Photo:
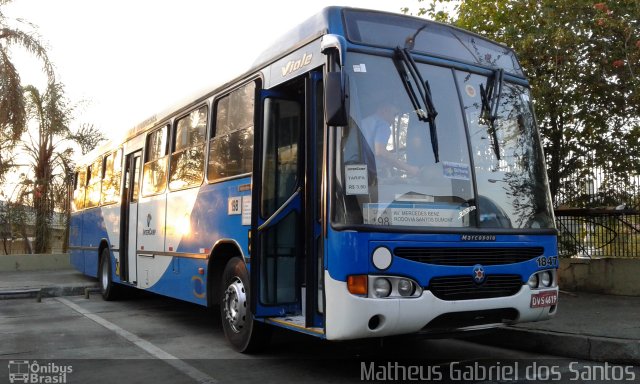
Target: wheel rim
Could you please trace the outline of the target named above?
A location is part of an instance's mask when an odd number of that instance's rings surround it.
[[[108,262],[105,257],[102,262],[101,281],[102,285],[102,289],[104,292],[107,288],[109,281],[109,273]]]
[[[225,291],[224,302],[224,311],[225,319],[232,330],[236,333],[240,333],[244,327],[246,320],[246,311],[247,301],[245,288],[241,280],[237,276],[234,279]]]

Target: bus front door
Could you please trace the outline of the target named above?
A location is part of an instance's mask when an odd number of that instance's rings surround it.
[[[262,135],[262,151],[260,181],[256,183],[256,173],[254,173],[254,183],[259,186],[256,191],[258,195],[258,199],[252,199],[257,215],[253,215],[255,236],[251,263],[252,291],[254,314],[258,317],[274,317],[301,313],[301,295],[298,290],[300,277],[298,272],[304,249],[302,228],[303,224],[302,204],[303,192],[301,158],[301,140],[303,136],[303,111],[301,102],[266,96],[263,100],[264,114]]]
[[[258,214],[252,215],[251,290],[251,301],[252,311],[258,318],[269,318],[273,321],[283,322],[273,318],[286,316],[286,320],[308,329],[320,326],[317,317],[322,311],[319,297],[318,266],[322,264],[320,233],[320,194],[322,150],[318,143],[318,130],[322,131],[322,112],[315,110],[318,95],[315,89],[322,86],[321,74],[314,73],[297,79],[279,87],[276,91],[262,91],[262,129],[256,129],[258,148],[262,149],[253,174],[254,191],[252,210]]]

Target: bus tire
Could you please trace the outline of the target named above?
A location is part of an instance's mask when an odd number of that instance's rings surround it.
[[[225,336],[234,349],[242,353],[248,353],[257,352],[262,349],[268,344],[270,337],[270,331],[266,325],[253,319],[250,307],[250,295],[248,271],[240,258],[233,257],[227,263],[222,276],[220,294],[220,305],[221,321]]]
[[[112,280],[112,275],[109,250],[106,248],[104,248],[101,253],[100,262],[99,275],[99,283],[100,289],[102,296],[105,301],[112,301],[117,298],[118,288],[114,285],[116,285]]]

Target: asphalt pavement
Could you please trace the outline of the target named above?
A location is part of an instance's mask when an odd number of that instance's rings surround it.
[[[508,326],[485,334],[474,336],[467,339],[482,344],[487,344],[510,348],[573,358],[640,365],[640,297],[604,295],[590,293],[561,291],[558,312],[552,320]],[[18,297],[30,296],[50,297],[84,295],[87,289],[94,290],[97,286],[97,281],[73,270],[56,270],[54,271],[22,271],[0,272],[0,300]]]

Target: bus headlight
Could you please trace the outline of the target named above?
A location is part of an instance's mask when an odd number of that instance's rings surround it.
[[[399,294],[404,297],[411,296],[415,291],[415,287],[412,281],[411,281],[407,279],[399,279],[397,289]]]
[[[527,283],[530,288],[532,289],[536,289],[538,286],[538,275],[534,273],[534,274],[531,275]]]
[[[550,287],[552,282],[552,278],[551,273],[550,271],[545,271],[540,274],[540,277],[541,285],[545,287]]]
[[[391,292],[391,285],[389,281],[387,279],[383,278],[376,278],[373,285],[375,298],[376,297],[381,298],[389,296]]]

